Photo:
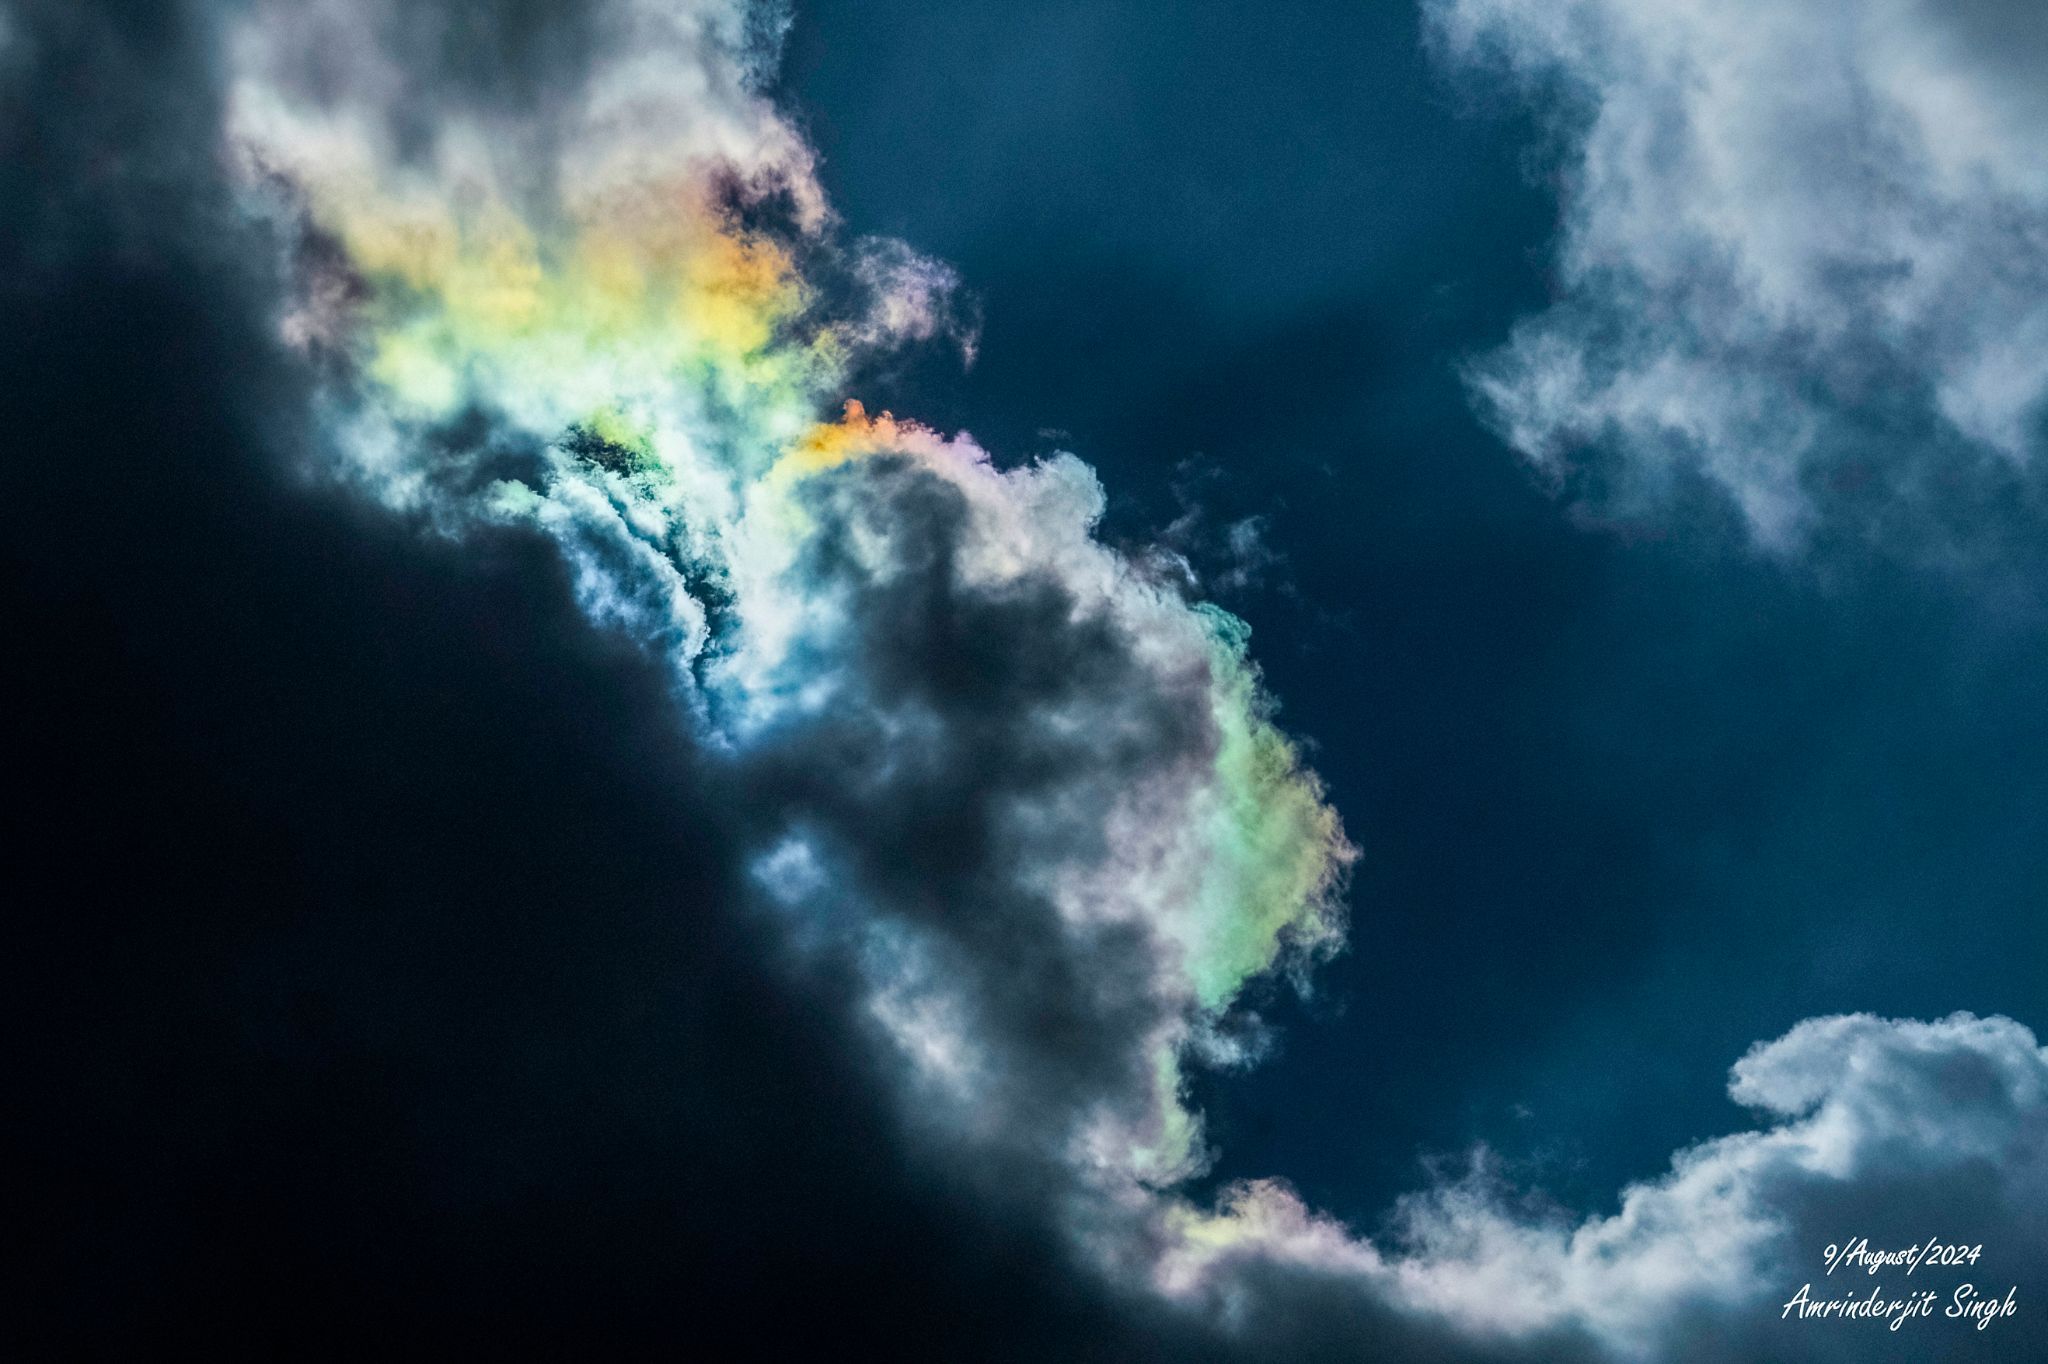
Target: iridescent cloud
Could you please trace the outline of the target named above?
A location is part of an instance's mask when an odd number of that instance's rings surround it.
[[[1187,1058],[1241,1053],[1230,1012],[1246,982],[1340,945],[1339,882],[1352,852],[1319,784],[1274,722],[1240,623],[1099,542],[1100,486],[1071,455],[1004,469],[972,441],[864,410],[843,388],[861,353],[945,332],[951,273],[893,244],[838,245],[805,143],[753,86],[773,37],[738,4],[620,2],[598,9],[589,68],[526,103],[444,100],[427,126],[405,117],[402,9],[259,4],[235,33],[229,144],[252,205],[282,226],[298,285],[281,329],[326,369],[327,433],[342,476],[447,534],[530,525],[558,543],[591,617],[639,636],[671,662],[684,712],[744,780],[784,782],[783,820],[763,833],[763,883],[772,898],[857,939],[874,1023],[919,1073],[959,1099],[962,1122],[1028,1073],[1043,1142],[1104,1188],[1171,1181],[1201,1166],[1200,1126],[1181,1096]],[[968,759],[984,764],[974,827],[953,831],[979,848],[973,904],[922,907],[930,891],[859,874],[864,832],[778,765],[813,765],[834,784],[910,802]],[[1016,1013],[975,950],[991,930],[958,922],[977,913],[1040,939],[1047,977]],[[910,634],[959,632],[924,668],[977,668],[963,701],[883,656]],[[1054,1065],[1032,1029],[1049,1014],[1069,1015],[1094,1066]],[[1061,657],[1068,670],[1041,676],[1032,660]]]

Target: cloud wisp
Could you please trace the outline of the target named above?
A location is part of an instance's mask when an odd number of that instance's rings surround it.
[[[2008,484],[2042,451],[2048,380],[2048,184],[2036,150],[2048,128],[2048,100],[2034,74],[2048,54],[2048,28],[2037,7],[1992,0],[1628,5],[1618,0],[1428,0],[1435,41],[1450,60],[1529,91],[1552,116],[1561,160],[1562,232],[1554,263],[1556,299],[1469,373],[1479,404],[1512,446],[1599,516],[1650,516],[1702,483],[1731,501],[1758,546],[1788,554],[1831,532],[1899,534],[1939,551],[1943,506],[1961,484]]]

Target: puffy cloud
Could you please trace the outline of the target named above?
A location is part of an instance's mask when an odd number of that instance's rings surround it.
[[[2048,98],[2035,74],[2048,56],[2048,25],[2037,6],[1994,0],[1892,0],[1631,4],[1616,0],[1429,0],[1434,32],[1447,53],[1536,89],[1555,115],[1564,161],[1556,302],[1471,370],[1474,390],[1507,439],[1546,473],[1568,478],[1596,511],[1635,515],[1701,477],[1735,502],[1757,542],[1778,550],[1798,546],[1837,513],[1885,516],[1942,498],[1957,480],[2000,478],[2041,450],[2048,379],[2048,182],[2036,151],[2048,129]]]
[[[2028,1029],[2011,1020],[1958,1014],[1936,1022],[1894,1021],[1863,1015],[1814,1018],[1753,1049],[1734,1065],[1728,1092],[1769,1124],[1680,1150],[1666,1176],[1623,1189],[1616,1213],[1578,1220],[1530,1209],[1484,1170],[1403,1202],[1385,1247],[1312,1214],[1277,1183],[1241,1186],[1212,1214],[1174,1212],[1178,1241],[1158,1264],[1162,1289],[1183,1298],[1230,1306],[1245,1323],[1287,1312],[1294,1293],[1346,1284],[1384,1308],[1451,1327],[1507,1356],[1580,1338],[1621,1359],[1685,1359],[1926,1357],[1931,1343],[2011,1359],[2041,1343],[1943,1316],[1959,1283],[1973,1283],[1990,1298],[2043,1292],[2041,1253],[2048,1245],[2048,1054]],[[1782,1308],[1807,1284],[1813,1298],[1937,1289],[1936,1314],[1887,1334],[1884,1323],[1788,1319]],[[1824,1249],[1866,1236],[1874,1249],[1924,1245],[1930,1236],[1984,1247],[1974,1266],[1876,1274],[1825,1269]]]
[[[1178,1056],[1199,1041],[1213,1055],[1225,1012],[1246,980],[1335,945],[1335,881],[1349,850],[1318,789],[1265,717],[1239,625],[1217,611],[1196,608],[1092,537],[1103,495],[1092,473],[1070,456],[1004,472],[967,439],[951,440],[857,410],[796,456],[818,466],[787,484],[764,484],[735,556],[735,599],[780,602],[751,635],[743,607],[737,647],[707,672],[715,689],[737,680],[748,708],[731,722],[762,807],[801,832],[803,854],[777,843],[763,870],[787,907],[848,932],[903,1051],[959,1099],[961,1127],[1055,1145],[1091,1176],[1169,1178],[1197,1160],[1194,1125],[1178,1101]],[[961,1084],[965,1057],[976,1057],[977,1082]],[[791,878],[814,860],[831,874]]]

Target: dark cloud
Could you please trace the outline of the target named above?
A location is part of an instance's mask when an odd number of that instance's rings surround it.
[[[906,462],[884,460],[843,469],[817,481],[804,500],[820,523],[798,570],[844,600],[847,621],[834,652],[802,666],[849,680],[823,714],[782,726],[745,767],[760,810],[818,843],[829,874],[818,914],[844,916],[855,937],[870,914],[933,932],[942,945],[932,973],[963,1001],[962,1038],[989,1051],[999,1074],[975,1094],[976,1117],[1004,1142],[1043,1143],[1039,1156],[1055,1157],[1094,1104],[1150,1105],[1157,1022],[1177,1009],[1156,966],[1159,946],[1144,922],[1069,923],[1044,869],[1099,864],[1117,855],[1101,813],[1129,791],[1211,765],[1220,740],[1207,705],[1207,673],[1159,676],[1121,623],[1049,572],[993,584],[976,582],[958,561],[972,550],[970,514],[959,489]],[[854,541],[888,545],[886,559],[872,564]]]
[[[317,454],[309,376],[274,340],[279,257],[230,206],[204,12],[151,17],[80,5],[21,21],[35,46],[14,134],[37,155],[9,163],[6,283],[13,321],[0,353],[6,496],[4,745],[12,789],[24,799],[6,1004],[18,1039],[14,1233],[34,1256],[33,1305],[7,1331],[23,1354],[176,1350],[358,1354],[507,1348],[663,1350],[713,1341],[730,1358],[867,1350],[902,1358],[1199,1358],[1223,1344],[1078,1270],[1042,1179],[960,1165],[909,1142],[854,982],[782,952],[749,862],[774,820],[738,800],[731,767],[693,748],[666,670],[587,623],[555,551],[529,531],[484,532],[460,548],[298,476]],[[1015,884],[1020,857],[996,817],[1006,791],[1059,782],[1104,783],[1214,746],[1187,701],[1143,686],[1113,625],[1080,619],[1056,582],[972,591],[947,577],[960,526],[950,489],[884,463],[846,496],[884,491],[903,520],[892,581],[860,583],[856,666],[875,704],[930,709],[946,738],[929,763],[852,800],[845,786],[888,759],[863,721],[816,725],[749,768],[744,790],[832,831],[864,888],[907,916],[937,916],[993,1032],[1027,1044],[1011,1112],[1128,1089],[1134,1036],[1117,1015],[1156,1007],[1114,993],[1143,936],[1126,928],[1069,940]],[[1084,749],[1046,729],[1043,707],[1092,697],[1129,720],[1127,743]],[[488,430],[439,435],[462,451],[526,458]],[[844,575],[827,536],[815,571]]]
[[[16,815],[8,880],[11,1234],[28,1262],[5,1332],[15,1357],[176,1352],[331,1355],[587,1349],[776,1358],[840,1351],[937,1358],[1142,1357],[1172,1353],[1172,1339],[1112,1312],[1026,1210],[952,1188],[903,1146],[828,978],[792,988],[743,903],[743,830],[680,737],[668,683],[645,658],[586,625],[551,551],[531,535],[501,535],[461,552],[292,481],[306,393],[270,337],[262,250],[226,229],[213,164],[204,63],[183,62],[175,19],[82,5],[27,17],[38,59],[10,134],[40,157],[7,161],[7,220],[4,271],[11,322],[0,342],[6,694],[0,728]]]

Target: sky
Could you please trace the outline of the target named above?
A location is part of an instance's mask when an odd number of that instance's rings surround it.
[[[2048,233],[2033,6],[1485,0],[1271,6],[687,0],[11,4],[0,2],[0,353],[4,766],[17,790],[14,1173],[38,1291],[6,1328],[26,1357],[207,1349],[270,1355],[530,1348],[744,1358],[1704,1360],[2035,1357],[2048,1189],[2048,997],[2043,453]],[[1969,1268],[1828,1275],[1824,1246],[1981,1243]],[[1928,1319],[1787,1321],[1788,1298],[1938,1288]],[[1980,1331],[1939,1314],[1963,1281],[2019,1304]]]

